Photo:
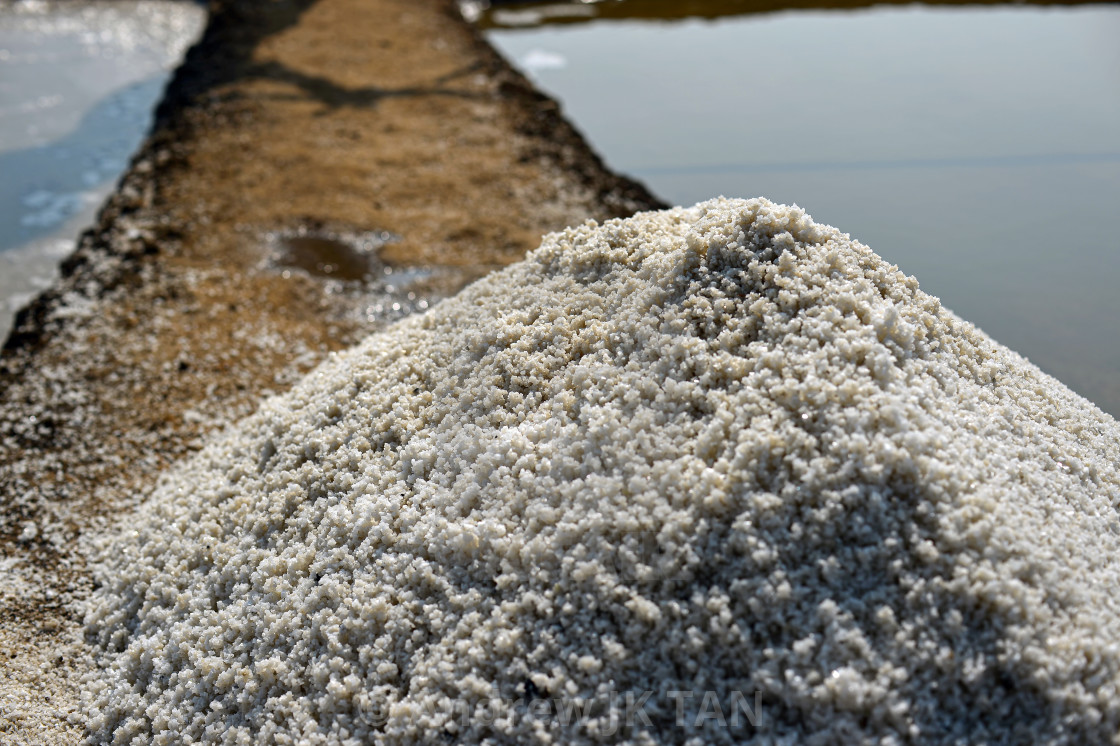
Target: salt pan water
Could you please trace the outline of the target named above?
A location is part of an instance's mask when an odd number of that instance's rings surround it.
[[[0,2],[0,283],[0,339],[6,338],[14,312],[54,279],[58,261],[73,250],[77,236],[89,224],[143,138],[171,69],[200,32],[206,15],[200,5],[162,0],[122,0],[115,2]]]

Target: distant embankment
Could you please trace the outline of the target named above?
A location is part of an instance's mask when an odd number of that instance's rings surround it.
[[[571,2],[533,2],[491,0],[478,6],[478,25],[483,28],[520,27],[530,15],[520,15],[521,10],[530,14],[544,6],[548,6],[547,20],[549,24],[585,23],[591,20],[666,20],[689,18],[710,19],[728,16],[760,14],[794,10],[841,10],[896,5],[911,5],[909,0],[609,0],[591,3]],[[1109,4],[1112,0],[1022,0],[1017,2],[973,0],[929,0],[921,4],[933,6],[1084,5]]]

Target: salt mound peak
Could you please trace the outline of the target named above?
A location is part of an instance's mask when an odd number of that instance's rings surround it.
[[[793,209],[763,200],[719,200],[551,234],[523,261],[332,359],[172,473],[104,551],[103,584],[88,609],[88,630],[102,652],[103,675],[84,683],[93,743],[741,743],[1103,743],[1120,733],[1120,454],[1117,422],[951,313],[865,246]]]

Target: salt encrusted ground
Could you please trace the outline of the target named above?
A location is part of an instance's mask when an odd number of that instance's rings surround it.
[[[274,399],[167,477],[130,529],[110,545],[87,620],[107,671],[85,682],[95,742],[332,743],[473,743],[679,742],[886,743],[1106,743],[1120,731],[1119,427],[1113,419],[955,316],[867,248],[792,209],[761,201],[719,201],[551,234],[525,261],[329,360],[287,395]],[[704,717],[705,691],[728,718],[736,693],[760,693],[759,727]],[[649,692],[638,713],[612,722],[609,707]],[[589,716],[558,717],[570,705]]]
[[[61,280],[24,310],[0,353],[0,745],[61,746],[79,742],[86,718],[77,697],[80,674],[90,669],[79,612],[93,584],[78,540],[131,510],[165,467],[197,448],[205,434],[254,411],[265,392],[285,390],[330,350],[351,346],[398,313],[382,282],[343,289],[338,282],[276,267],[276,238],[308,232],[365,239],[388,232],[400,238],[379,251],[376,261],[416,284],[399,288],[402,314],[498,266],[517,261],[548,232],[592,217],[603,219],[661,205],[641,186],[608,170],[560,114],[558,105],[508,66],[460,16],[454,0],[210,0],[208,29],[169,84],[154,131],[74,255],[64,261]]]

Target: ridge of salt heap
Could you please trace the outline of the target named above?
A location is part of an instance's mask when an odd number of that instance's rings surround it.
[[[1120,730],[1120,479],[1118,422],[953,314],[864,246],[792,208],[767,201],[719,200],[551,234],[523,261],[332,359],[169,475],[125,533],[109,544],[87,622],[102,654],[103,674],[84,683],[93,743],[418,743],[741,742],[752,737],[792,743],[1080,743],[1112,741]]]

